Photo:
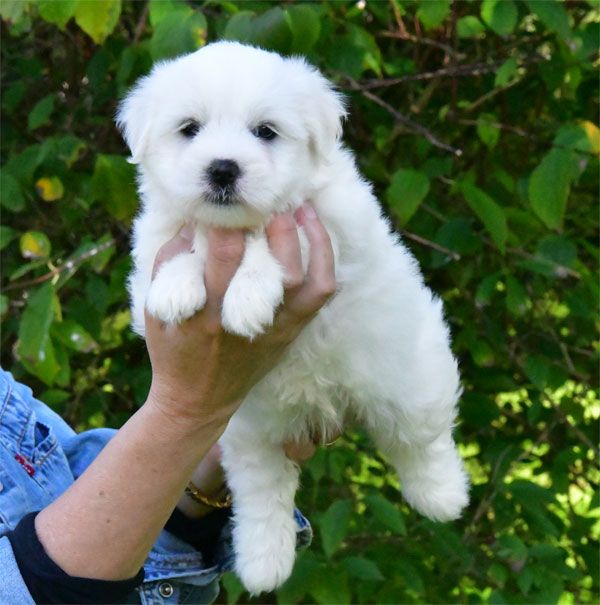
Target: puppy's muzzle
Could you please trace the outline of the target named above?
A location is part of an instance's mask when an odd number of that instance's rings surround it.
[[[207,169],[207,174],[210,182],[214,189],[228,190],[232,189],[241,172],[239,165],[235,161],[228,159],[219,159],[211,162]]]

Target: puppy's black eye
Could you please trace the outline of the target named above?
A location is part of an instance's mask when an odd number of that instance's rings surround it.
[[[269,141],[274,139],[278,135],[269,125],[265,124],[261,124],[252,130],[252,134],[258,138]]]
[[[194,137],[198,132],[200,128],[200,124],[194,120],[189,120],[183,124],[179,131],[184,137],[190,139]]]

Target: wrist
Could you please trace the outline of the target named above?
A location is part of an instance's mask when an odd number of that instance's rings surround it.
[[[149,393],[143,407],[162,415],[168,426],[172,426],[174,430],[179,430],[185,433],[208,429],[213,430],[220,436],[226,427],[237,406],[216,406],[197,393],[179,388],[174,388],[161,382],[153,380]]]

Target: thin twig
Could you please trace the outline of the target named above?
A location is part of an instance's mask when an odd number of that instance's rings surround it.
[[[385,31],[378,34],[383,37],[398,39],[404,41],[409,41],[418,44],[428,45],[442,50],[455,59],[461,59],[465,57],[464,53],[460,53],[447,44],[428,38],[422,37],[418,37],[405,31],[404,32],[400,31],[396,32]]]
[[[132,39],[133,44],[137,44],[140,40],[146,26],[146,23],[148,18],[150,2],[148,0],[145,4],[137,24],[134,32],[133,41]]]
[[[448,256],[457,261],[461,259],[460,254],[432,241],[413,233],[402,229],[402,234],[406,237],[419,243],[442,253]]]
[[[464,153],[461,149],[455,148],[440,141],[437,137],[426,128],[420,124],[410,119],[379,97],[365,89],[353,79],[348,76],[344,76],[349,83],[352,89],[359,92],[365,97],[388,111],[398,122],[402,124],[410,130],[425,137],[432,145],[449,152],[458,157]]]
[[[39,277],[10,284],[3,288],[2,292],[18,289],[25,289],[31,286],[39,284],[54,278],[64,272],[75,270],[84,262],[90,258],[106,250],[115,244],[115,239],[112,238],[96,246],[76,257],[68,261]]]
[[[505,58],[491,63],[481,63],[452,65],[433,71],[414,74],[408,74],[394,78],[384,79],[375,79],[362,82],[360,85],[362,89],[367,90],[392,87],[406,82],[428,80],[444,77],[461,77],[478,76],[494,72],[505,62]],[[544,57],[536,54],[520,59],[520,66],[546,61]]]

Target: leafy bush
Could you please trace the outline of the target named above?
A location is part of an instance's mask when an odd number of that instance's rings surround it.
[[[156,60],[192,50],[215,38],[239,39],[282,52],[304,54],[348,94],[351,110],[345,137],[383,201],[385,209],[417,257],[432,288],[444,298],[465,388],[457,436],[473,480],[471,507],[460,522],[439,525],[420,518],[400,501],[397,479],[359,430],[319,453],[305,466],[299,503],[317,528],[314,547],[300,556],[293,577],[269,602],[288,603],[585,603],[598,598],[597,423],[598,416],[597,261],[599,131],[597,127],[599,5],[597,0],[564,2],[545,0],[296,2],[63,0],[3,0],[1,230],[3,269],[1,304],[3,363],[78,429],[108,424],[119,426],[145,398],[150,373],[143,343],[131,335],[124,280],[130,267],[127,230],[137,205],[133,171],[112,120],[118,98]],[[235,577],[227,575],[222,602],[248,601]]]

